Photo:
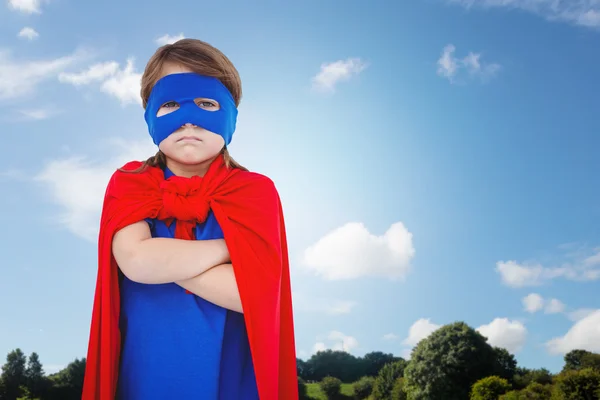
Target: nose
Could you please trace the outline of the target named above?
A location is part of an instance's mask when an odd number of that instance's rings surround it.
[[[191,123],[188,122],[188,123],[183,124],[182,127],[195,127],[195,125]]]

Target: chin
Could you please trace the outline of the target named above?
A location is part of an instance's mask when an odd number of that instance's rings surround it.
[[[194,165],[203,163],[208,161],[212,161],[216,157],[218,156],[218,153],[212,154],[213,153],[207,154],[199,154],[187,154],[170,157],[172,160],[184,165]]]

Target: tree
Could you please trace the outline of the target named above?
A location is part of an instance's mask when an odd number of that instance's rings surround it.
[[[557,376],[554,387],[553,395],[552,399],[563,400],[596,400],[600,398],[600,372],[591,368],[586,368],[578,370],[569,370],[562,373]]]
[[[407,400],[407,396],[405,391],[404,388],[404,379],[405,378],[401,377],[396,380],[396,381],[392,390],[390,398],[392,400]]]
[[[524,389],[520,392],[524,399],[529,400],[546,400],[551,398],[552,386],[549,384],[543,384],[536,382],[532,382]]]
[[[354,396],[359,400],[367,399],[372,393],[374,385],[375,378],[368,376],[364,376],[356,382],[353,385],[354,392]]]
[[[471,391],[470,400],[497,400],[499,396],[504,394],[511,389],[511,385],[506,379],[495,376],[491,376],[481,379],[474,384],[473,385]]]
[[[320,351],[313,355],[306,363],[306,368],[307,372],[303,378],[309,380],[319,381],[328,376],[337,377],[343,382],[351,383],[359,379],[362,375],[362,360],[344,351],[324,350],[326,351]]]
[[[398,379],[404,376],[404,372],[407,366],[407,362],[403,359],[398,361],[386,364],[380,371],[375,381],[372,394],[375,400],[386,400],[390,398],[395,384]]]
[[[443,326],[418,343],[411,356],[411,360],[405,371],[405,386],[408,399],[415,400],[439,399],[450,400],[462,400],[468,398],[471,386],[480,379],[494,374],[499,368],[496,351],[488,344],[486,338],[463,322],[457,322]]]
[[[514,356],[510,353],[504,348],[494,347],[494,351],[496,355],[497,365],[498,363],[498,368],[495,375],[496,375],[509,381],[512,382],[517,369],[517,362]]]
[[[299,399],[301,400],[308,399],[307,388],[306,383],[302,378],[298,376],[298,385]]]
[[[600,354],[593,353],[589,353],[584,355],[581,359],[581,363],[583,368],[592,368],[596,370],[600,371]]]
[[[572,350],[565,354],[564,358],[565,364],[563,368],[563,371],[575,370],[579,370],[584,368],[583,361],[585,357],[591,354],[590,352],[585,350],[576,349]]]
[[[306,376],[308,374],[308,370],[307,363],[301,359],[297,358],[296,360],[297,370],[297,374],[298,376],[304,378],[302,379],[307,379]]]
[[[341,384],[342,383],[340,379],[333,377],[325,377],[320,383],[321,390],[324,392],[328,399],[335,399],[340,396]]]
[[[46,380],[41,362],[37,353],[33,352],[29,357],[27,367],[25,371],[26,382],[26,386],[28,390],[31,397],[34,398],[42,397],[44,395],[47,388]]]
[[[65,368],[57,373],[49,376],[52,386],[51,390],[49,392],[49,399],[55,400],[80,400],[83,388],[83,384],[85,371],[86,359],[76,359]]]
[[[381,369],[387,364],[400,360],[402,358],[396,357],[392,354],[388,354],[378,351],[365,354],[362,359],[363,367],[364,368],[363,375],[367,376],[376,377]]]
[[[26,385],[26,377],[25,373],[26,369],[26,355],[18,348],[8,353],[5,365],[2,366],[2,370],[1,379],[3,383],[4,396],[8,399],[14,399],[21,396],[22,392],[22,388],[21,387]]]
[[[514,378],[514,387],[517,389],[523,389],[527,387],[532,383],[538,383],[542,385],[547,385],[552,384],[553,380],[553,376],[550,371],[544,368],[538,369],[517,368]]]

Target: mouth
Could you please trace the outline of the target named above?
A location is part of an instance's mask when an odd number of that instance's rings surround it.
[[[201,141],[200,139],[194,136],[184,136],[177,140],[177,142],[185,141],[188,142],[192,141],[193,142],[197,141],[197,142]]]

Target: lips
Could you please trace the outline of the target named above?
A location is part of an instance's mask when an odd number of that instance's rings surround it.
[[[184,136],[177,140],[177,142],[184,141],[200,141],[200,139],[196,137],[192,136]]]

